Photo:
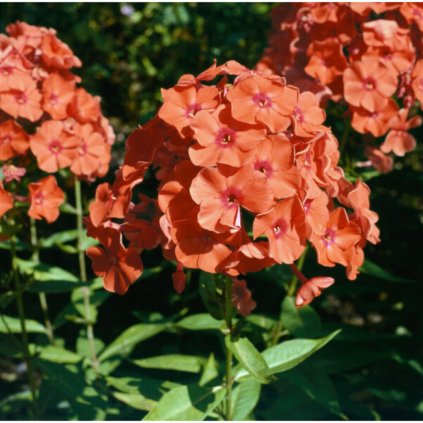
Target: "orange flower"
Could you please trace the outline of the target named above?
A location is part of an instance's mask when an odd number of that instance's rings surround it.
[[[176,128],[182,137],[191,135],[193,133],[187,129],[197,112],[204,110],[212,111],[217,107],[218,103],[217,99],[218,91],[215,87],[202,86],[198,90],[193,86],[181,86],[162,91],[164,103],[159,111],[158,116],[166,122]]]
[[[98,185],[96,190],[95,199],[90,205],[89,208],[91,220],[95,227],[99,226],[106,218],[123,218],[125,215],[128,209],[130,201],[130,186],[126,185],[118,186],[111,186],[107,183],[103,183]]]
[[[293,196],[301,186],[301,176],[294,164],[294,157],[292,145],[288,138],[282,135],[272,135],[265,139],[257,146],[251,159],[251,163],[253,164],[255,171],[262,173],[266,178],[275,198],[280,199]]]
[[[96,246],[88,248],[86,253],[90,258],[92,262],[92,268],[95,274],[103,279],[104,287],[107,291],[114,292],[122,295],[126,293],[130,285],[134,283],[141,275],[143,270],[143,265],[138,250],[130,248],[127,249],[123,246],[120,232],[113,228],[105,228],[103,234],[103,247]]]
[[[227,97],[231,104],[231,109],[232,115],[235,119],[245,123],[254,124],[260,123],[269,129],[273,133],[286,130],[290,126],[291,122],[289,117],[293,112],[298,100],[299,93],[298,89],[288,85],[284,85],[283,81],[258,75],[254,75],[237,83],[233,89],[229,90]]]
[[[25,154],[29,147],[28,136],[19,124],[12,120],[8,120],[0,124],[0,160],[5,161],[10,159],[16,156]]]
[[[233,279],[232,290],[232,298],[231,300],[233,308],[234,306],[242,316],[246,316],[250,314],[256,307],[256,302],[252,298],[251,291],[247,288],[247,284],[245,280]]]
[[[64,119],[68,116],[66,108],[74,96],[75,86],[73,82],[66,80],[57,73],[51,73],[43,82],[42,88],[43,98],[43,107],[46,112],[50,114],[53,119]]]
[[[298,103],[293,110],[294,134],[303,137],[311,137],[318,131],[323,129],[322,124],[326,119],[325,112],[319,107],[319,103],[314,94],[308,91],[307,91],[300,94]]]
[[[67,167],[71,165],[76,155],[76,148],[79,143],[78,139],[74,136],[69,135],[64,129],[63,123],[59,121],[45,121],[38,129],[36,134],[31,137],[30,142],[31,150],[37,158],[38,166],[43,170],[47,172],[55,172],[59,169]]]
[[[350,104],[357,107],[362,107],[370,112],[374,112],[378,109],[380,110],[387,103],[387,99],[393,95],[396,90],[397,84],[397,78],[395,73],[384,65],[377,57],[371,56],[363,56],[361,61],[357,61],[344,71],[344,92],[345,100]]]
[[[366,184],[359,180],[358,179],[355,186],[348,194],[348,199],[352,208],[354,209],[354,215],[353,220],[361,227],[363,234],[367,240],[376,245],[380,240],[379,236],[380,232],[375,223],[379,220],[378,214],[370,210],[370,201],[369,203],[370,189]]]
[[[15,118],[22,117],[34,122],[40,119],[43,113],[40,103],[42,97],[37,88],[36,84],[31,77],[25,74],[15,80],[8,91],[2,92],[0,95],[0,109],[9,114]]]
[[[191,126],[194,131],[197,143],[189,149],[189,154],[193,163],[198,166],[212,166],[218,163],[227,164],[233,166],[240,166],[244,164],[248,161],[250,151],[256,147],[265,136],[266,130],[240,123],[234,120],[231,115],[229,107],[220,106],[216,111],[211,114],[206,111],[199,111],[193,119]]]
[[[186,278],[185,274],[183,270],[183,266],[179,263],[178,262],[177,269],[172,275],[172,279],[174,288],[177,293],[180,294],[184,291],[186,283]]]
[[[245,165],[238,170],[231,168],[222,167],[214,168],[204,168],[193,180],[190,190],[191,197],[200,207],[198,218],[199,225],[211,231],[221,232],[229,230],[237,231],[241,226],[241,206],[252,213],[262,213],[268,211],[273,202],[273,196],[271,190],[263,176],[254,171],[251,165]]]
[[[101,159],[106,153],[106,145],[104,137],[98,132],[94,131],[94,127],[90,124],[86,124],[81,126],[77,133],[78,137],[79,145],[76,146],[77,150],[72,162],[71,171],[78,176],[89,176],[95,173],[98,169],[101,163]]]
[[[71,116],[75,118],[78,122],[83,123],[95,122],[101,117],[100,101],[100,97],[95,97],[90,94],[83,88],[77,88],[72,100],[68,107],[68,111],[70,112]]]
[[[0,217],[2,217],[8,211],[13,208],[13,197],[9,192],[5,190],[1,181],[0,182]]]
[[[389,128],[389,121],[398,113],[398,108],[396,104],[393,100],[389,99],[388,103],[382,103],[381,107],[379,107],[373,113],[363,108],[353,108],[353,114],[351,124],[354,129],[359,132],[362,133],[370,132],[374,137],[379,137],[385,134]]]
[[[29,189],[30,207],[28,213],[29,216],[35,219],[39,220],[43,218],[49,223],[55,222],[59,215],[59,207],[64,201],[64,192],[58,187],[57,182],[54,176],[50,175],[36,182],[30,183],[28,187]]]
[[[297,293],[295,303],[297,307],[301,307],[305,306],[309,304],[317,297],[321,295],[321,290],[329,287],[334,284],[335,280],[330,277],[313,277],[302,284]]]
[[[290,264],[299,258],[305,249],[305,236],[304,215],[301,204],[297,197],[279,201],[268,213],[259,215],[255,219],[253,225],[253,231],[254,239],[264,234],[268,238],[270,246],[269,251],[269,257],[273,258],[276,262]]]
[[[389,123],[390,130],[384,142],[379,148],[385,153],[394,152],[395,155],[403,157],[407,152],[414,150],[416,143],[415,137],[406,131],[421,125],[422,121],[421,116],[415,116],[407,121],[408,109],[401,109],[396,116],[392,117]]]
[[[423,59],[417,62],[412,73],[412,88],[415,96],[418,100],[420,102],[420,106],[423,111]]]
[[[311,233],[310,240],[317,252],[319,264],[329,267],[333,267],[336,262],[345,266],[348,264],[348,257],[349,251],[354,245],[360,241],[361,237],[361,232],[356,223],[350,221],[344,208],[341,207],[331,211],[325,232],[319,235]]]
[[[342,75],[347,66],[347,62],[342,50],[342,46],[337,39],[332,38],[324,41],[316,41],[311,44],[307,50],[307,54],[310,58],[304,70],[307,74],[318,80],[321,83],[325,85],[329,84],[334,81],[337,76]]]
[[[41,46],[41,56],[42,60],[47,67],[55,68],[60,69],[69,69],[73,67],[80,67],[82,64],[80,60],[75,56],[70,48],[66,44],[61,41],[52,33],[49,33],[43,36]]]

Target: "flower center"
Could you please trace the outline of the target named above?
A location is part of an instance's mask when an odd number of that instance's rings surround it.
[[[376,82],[373,78],[369,77],[370,78],[366,78],[363,82],[363,86],[365,90],[370,91],[374,90],[376,86]]]
[[[272,175],[273,171],[273,170],[270,163],[267,161],[257,161],[254,165],[254,169],[262,173],[267,177],[269,177]]]
[[[197,112],[201,110],[201,106],[197,104],[193,104],[187,107],[185,112],[185,116],[189,118],[193,118]]]
[[[327,229],[325,234],[322,239],[326,247],[329,247],[334,244],[335,240],[335,236],[336,234],[335,230],[331,229]]]
[[[78,152],[80,156],[85,156],[87,152],[87,144],[84,142],[82,142],[79,147]]]
[[[43,204],[44,198],[44,196],[42,192],[39,192],[35,195],[34,200],[35,204],[39,206]]]
[[[8,76],[12,74],[13,70],[13,68],[6,66],[1,68],[1,72],[3,76]]]
[[[239,203],[241,195],[239,191],[235,188],[228,188],[224,193],[223,191],[222,198],[223,202],[226,207],[236,207],[240,204]]]
[[[284,235],[286,232],[288,228],[287,222],[285,220],[281,219],[279,219],[274,225],[272,229],[275,238],[278,238]]]
[[[59,100],[59,97],[56,95],[58,94],[52,93],[49,98],[49,100],[50,104],[54,106],[58,104]]]
[[[226,127],[225,128],[221,128],[218,133],[215,140],[218,145],[222,147],[228,147],[233,146],[233,145],[235,141],[235,135],[236,135],[235,131],[230,128]]]
[[[295,106],[294,110],[293,115],[296,120],[301,123],[304,121],[304,115],[301,109],[297,106]]]
[[[271,98],[267,95],[263,93],[257,93],[259,94],[255,94],[253,98],[254,103],[261,108],[269,108],[272,106],[272,102]]]
[[[49,146],[49,150],[50,150],[52,154],[56,155],[60,154],[60,153],[63,149],[61,144],[58,140],[54,140],[50,142]]]
[[[11,138],[9,135],[7,135],[3,137],[0,137],[0,145],[6,145],[10,144]]]
[[[27,100],[27,99],[26,95],[22,92],[20,92],[15,95],[15,98],[18,104],[26,104]]]

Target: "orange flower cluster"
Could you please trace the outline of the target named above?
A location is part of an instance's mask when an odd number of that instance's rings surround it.
[[[76,86],[82,80],[69,70],[74,67],[80,67],[81,63],[68,46],[57,38],[55,30],[29,25],[23,22],[7,25],[6,31],[10,36],[0,35],[0,163],[2,167],[3,180],[0,184],[0,217],[13,207],[14,197],[10,191],[18,192],[17,185],[32,163],[35,155],[38,169],[50,173],[70,167],[71,172],[81,178],[92,180],[107,173],[111,155],[111,146],[114,141],[114,133],[107,120],[101,113],[100,99],[89,94],[85,89]],[[64,193],[58,186],[56,178],[51,175],[29,184],[29,216],[38,219],[44,218],[49,222],[56,220],[59,215],[58,207],[64,200]],[[4,187],[12,184],[8,191]]]
[[[103,184],[99,186],[87,220],[88,234],[100,241],[102,246],[91,247],[86,253],[92,258],[94,272],[103,278],[106,289],[123,294],[142,273],[141,251],[160,245],[166,258],[177,262],[177,271],[173,278],[176,290],[180,293],[184,287],[183,267],[213,273],[222,273],[234,277],[257,271],[275,264],[293,264],[303,253],[308,242],[316,249],[319,263],[328,268],[340,264],[346,267],[348,279],[355,279],[364,257],[363,249],[367,242],[379,243],[378,215],[369,209],[369,188],[360,180],[354,185],[345,179],[343,170],[338,166],[338,142],[328,127],[324,126],[325,113],[319,106],[315,95],[287,84],[284,78],[252,71],[232,60],[220,66],[214,65],[197,76],[183,75],[174,87],[162,91],[163,104],[155,118],[133,132],[127,140],[125,160],[118,172],[113,185]],[[159,183],[157,200],[140,194],[139,201],[131,202],[132,193],[151,165],[155,169]],[[241,282],[234,282],[234,303],[245,313],[256,305]],[[308,298],[297,304],[309,302],[311,293],[318,295],[320,290],[306,288]]]
[[[323,104],[328,99],[348,106],[346,115],[355,131],[366,136],[365,153],[374,166],[382,172],[392,170],[393,160],[389,153],[401,156],[415,148],[416,140],[408,131],[422,124],[422,118],[416,115],[418,107],[423,108],[423,5],[419,3],[383,3],[293,3],[280,5],[273,10],[273,33],[270,38],[269,46],[257,67],[259,71],[271,71],[285,76],[289,82],[315,93]]]

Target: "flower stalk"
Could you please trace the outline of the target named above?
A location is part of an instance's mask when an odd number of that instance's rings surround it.
[[[50,343],[53,345],[55,344],[53,327],[49,317],[49,312],[46,293],[40,292],[38,295],[43,317],[47,331],[47,335]],[[35,263],[39,264],[39,249],[37,233],[36,223],[34,219],[30,217],[30,223],[31,243],[33,250],[32,259]]]
[[[226,374],[225,376],[226,390],[225,413],[225,417],[227,421],[232,421],[232,386],[233,382],[232,377],[232,364],[233,356],[232,352],[225,343],[226,366],[225,367]],[[233,312],[232,303],[232,280],[230,277],[226,277],[225,281],[224,310],[224,316],[228,332],[228,336],[232,336],[233,327],[232,320],[232,310]]]
[[[26,328],[25,313],[23,297],[23,289],[20,283],[19,272],[17,266],[16,240],[13,235],[10,242],[11,246],[12,274],[15,286],[17,306],[22,336],[22,349],[23,357],[27,370],[28,380],[31,394],[32,404],[32,410],[34,419],[38,419],[38,399],[36,383],[29,348],[28,334]]]
[[[83,213],[82,202],[81,183],[79,179],[75,176],[75,197],[77,221],[77,229],[78,233],[77,244],[78,256],[79,262],[80,278],[82,282],[87,282],[85,255],[83,244],[83,237],[84,233],[83,226]],[[86,331],[92,366],[94,371],[97,372],[98,362],[95,345],[93,323],[91,315],[90,293],[88,285],[81,288],[83,297]]]

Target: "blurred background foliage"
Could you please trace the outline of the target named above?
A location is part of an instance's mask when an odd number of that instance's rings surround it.
[[[337,283],[304,312],[296,314],[290,310],[285,293],[291,277],[281,266],[249,276],[248,281],[259,307],[247,321],[247,329],[260,351],[271,343],[272,331],[278,322],[282,303],[288,319],[282,324],[293,337],[319,337],[337,328],[343,328],[341,335],[303,364],[279,376],[276,383],[263,387],[264,394],[250,418],[265,420],[284,419],[362,419],[421,420],[423,416],[423,224],[423,186],[421,134],[417,134],[419,149],[398,162],[395,170],[389,174],[376,176],[367,182],[372,190],[372,208],[379,213],[382,243],[365,249],[369,260],[356,282],[348,282],[342,270],[317,268],[314,254],[309,251],[303,269],[306,275],[326,274],[337,278]],[[272,4],[195,3],[173,4],[77,3],[9,4],[3,2],[0,6],[0,29],[16,20],[55,28],[60,38],[67,42],[85,65],[78,71],[83,77],[83,84],[91,93],[102,96],[103,113],[110,118],[118,137],[112,171],[123,157],[124,138],[139,124],[145,122],[154,115],[161,100],[160,87],[168,88],[184,73],[197,73],[209,66],[215,57],[219,64],[232,58],[252,67],[258,61],[267,42]],[[206,312],[198,293],[198,276],[194,273],[185,293],[179,296],[174,293],[171,282],[172,265],[163,263],[159,251],[143,253],[143,261],[149,269],[124,297],[112,296],[99,289],[92,288],[97,318],[95,329],[99,352],[127,328],[135,324],[164,324],[166,329],[156,337],[146,340],[132,351],[131,357],[140,358],[173,353],[195,354],[206,358],[212,350],[219,362],[223,357],[219,337],[174,326],[174,322],[188,314]],[[121,361],[108,366],[113,375],[90,385],[82,363],[70,360],[61,365],[45,360],[41,369],[47,381],[43,382],[40,397],[45,419],[139,419],[150,405],[144,402],[133,402],[137,394],[155,400],[175,383],[192,383],[199,374],[141,368],[122,353]],[[0,338],[0,419],[24,419],[29,399],[21,393],[26,384],[20,361],[5,351],[13,348],[7,338]],[[69,322],[77,311],[78,298],[73,294],[58,293],[49,295],[51,312],[64,346],[83,355],[85,349],[83,328]],[[43,261],[62,265],[72,272],[77,266],[62,253],[47,248],[41,252]],[[43,321],[38,303],[27,293],[26,306],[30,320]],[[46,344],[45,334],[35,332],[31,335],[34,344]],[[45,235],[60,226],[50,227],[40,225],[40,232]],[[333,130],[339,135],[345,122],[337,120]],[[1,267],[7,267],[7,253],[1,252]],[[6,307],[7,315],[16,315],[13,304]],[[85,193],[90,199],[95,186]]]

